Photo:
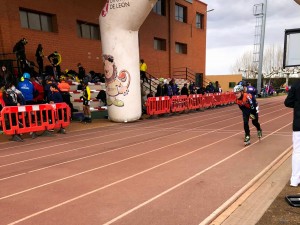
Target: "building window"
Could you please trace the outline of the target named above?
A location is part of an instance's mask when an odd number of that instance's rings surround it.
[[[52,32],[53,32],[53,15],[46,14],[42,13],[33,12],[22,9],[19,10],[21,25],[21,27],[26,28],[43,31]]]
[[[176,53],[183,54],[187,54],[187,44],[175,42],[177,43],[175,43]]]
[[[166,51],[166,39],[156,38],[154,38],[154,49],[159,50]]]
[[[175,7],[175,19],[178,21],[182,22],[187,23],[187,8],[183,6],[176,4]]]
[[[196,13],[196,28],[203,29],[204,29],[204,15],[199,13]]]
[[[153,12],[154,12],[160,15],[165,16],[166,14],[166,0],[158,0],[153,8]]]
[[[100,30],[98,25],[88,23],[80,21],[77,21],[77,26],[78,36],[84,38],[96,40],[100,40]]]
[[[234,88],[236,86],[236,82],[229,82],[229,88]]]

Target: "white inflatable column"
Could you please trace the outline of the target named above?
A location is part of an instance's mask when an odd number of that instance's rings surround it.
[[[108,111],[109,119],[116,122],[129,122],[137,120],[141,117],[141,97],[140,82],[139,59],[138,30],[150,12],[157,0],[108,0],[99,17],[100,24],[104,69],[106,84],[106,88]]]

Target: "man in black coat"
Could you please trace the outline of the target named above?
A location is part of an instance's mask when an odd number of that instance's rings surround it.
[[[25,45],[29,42],[24,38],[21,39],[21,40],[16,43],[13,49],[13,51],[16,55],[17,60],[18,64],[19,65],[21,69],[21,73],[23,74],[26,66],[26,60]]]
[[[293,143],[292,164],[292,174],[290,182],[290,185],[295,187],[299,185],[300,183],[300,82],[299,80],[296,84],[292,85],[291,89],[289,90],[287,98],[286,98],[284,103],[286,107],[294,108],[293,113]]]

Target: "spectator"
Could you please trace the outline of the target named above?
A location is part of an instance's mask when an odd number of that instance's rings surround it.
[[[184,95],[189,96],[189,92],[187,87],[187,83],[184,83],[184,85],[181,89],[181,95]]]
[[[5,86],[5,88],[3,94],[3,101],[6,107],[7,106],[18,106],[22,105],[18,102],[18,95],[17,95],[15,86],[11,83],[7,83]],[[11,117],[12,125],[15,126],[16,126],[18,121],[20,127],[21,126],[22,126],[21,122],[20,124],[17,117],[18,114],[12,114]],[[20,142],[24,141],[23,140],[19,134],[15,134],[14,136],[13,134],[13,140]]]
[[[44,88],[42,84],[42,78],[38,77],[36,78],[32,77],[31,79],[31,83],[33,84],[35,92],[34,94],[34,98],[33,100],[35,104],[43,104],[44,102]]]
[[[53,68],[53,74],[56,80],[59,80],[60,79],[61,71],[60,64],[62,60],[62,58],[60,54],[56,51],[53,52],[53,53],[48,56],[48,59],[51,64]]]
[[[144,84],[145,80],[148,84],[148,79],[146,75],[147,68],[147,64],[145,63],[143,59],[141,59],[140,62],[140,78],[143,82]]]
[[[204,95],[205,93],[205,88],[203,87],[201,87],[197,89],[197,94],[201,94]]]
[[[63,102],[63,99],[61,93],[60,93],[56,84],[52,83],[50,86],[50,91],[48,99],[50,104],[61,103]],[[65,134],[66,132],[64,128],[62,127],[61,126],[58,132],[59,133]],[[58,116],[61,121],[62,119],[63,113],[60,109],[58,112]],[[50,123],[54,121],[55,119],[54,117],[53,119],[51,115],[49,115],[50,121]]]
[[[194,82],[191,82],[189,86],[189,93],[191,94],[195,94],[195,87],[196,89],[195,84]]]
[[[70,86],[68,82],[67,83],[67,78],[65,76],[61,76],[61,81],[58,85],[58,88],[62,96],[63,102],[65,102],[70,108],[72,113],[79,111],[76,109],[74,109],[74,107],[71,101],[70,88]]]
[[[29,105],[34,104],[33,98],[34,100],[34,94],[35,90],[33,85],[30,80],[30,74],[28,73],[24,73],[23,75],[23,79],[22,77],[21,82],[18,83],[18,88],[21,92],[23,95],[25,99],[26,105]]]
[[[90,88],[88,85],[88,81],[86,80],[84,80],[83,83],[83,96],[82,94],[81,99],[83,99],[83,105],[84,119],[81,121],[87,123],[91,123],[92,121],[91,119],[90,104],[91,97]]]
[[[209,83],[206,88],[206,92],[209,93],[214,93],[215,89],[212,83],[213,82],[209,82]]]
[[[159,79],[159,84],[157,86],[156,92],[155,96],[157,97],[162,96],[164,96],[163,87],[163,85],[164,79],[162,78]]]
[[[294,113],[293,114],[293,143],[292,164],[292,173],[290,181],[290,186],[297,187],[300,183],[300,81],[299,81],[293,85],[292,86],[288,93],[288,95],[284,102],[285,106],[291,108],[293,108]]]
[[[177,84],[176,83],[174,78],[172,78],[172,79],[169,84],[170,84],[170,87],[171,85],[173,95],[178,95],[179,93],[179,88]]]
[[[172,89],[170,85],[169,84],[167,79],[165,79],[164,82],[163,88],[164,96],[169,96],[171,98],[173,95]]]
[[[43,58],[44,60],[44,54],[42,44],[38,44],[38,46],[36,50],[35,57],[36,55],[36,59],[39,69],[39,75],[42,76],[44,69]]]
[[[58,103],[62,103],[63,101],[61,93],[60,93],[56,84],[52,83],[50,86],[50,91],[49,96],[48,100],[49,98],[49,103],[51,104]]]
[[[79,63],[77,64],[78,70],[78,79],[81,81],[84,79],[86,74],[85,75],[85,70],[83,66],[82,67],[81,63]]]
[[[217,80],[215,83],[215,91],[213,92],[218,93],[222,93],[222,89],[221,86]]]
[[[5,65],[2,65],[0,72],[0,88],[5,86],[6,83],[15,83],[15,80],[12,75],[7,69]]]
[[[146,114],[146,103],[147,99],[145,87],[142,82],[142,80],[140,85],[141,89],[141,102],[142,110],[142,114]]]
[[[16,55],[18,66],[20,66],[21,72],[22,73],[26,72],[25,71],[26,63],[26,58],[25,45],[29,42],[24,38],[21,39],[21,40],[17,42],[13,48],[13,51]]]

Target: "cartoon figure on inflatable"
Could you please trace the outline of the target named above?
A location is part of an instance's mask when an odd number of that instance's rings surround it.
[[[101,34],[102,54],[106,84],[106,88],[108,108],[108,119],[115,122],[132,122],[138,120],[142,114],[141,96],[140,75],[139,64],[140,60],[139,51],[139,41],[138,33],[141,26],[158,0],[107,0],[99,16],[99,21]]]

